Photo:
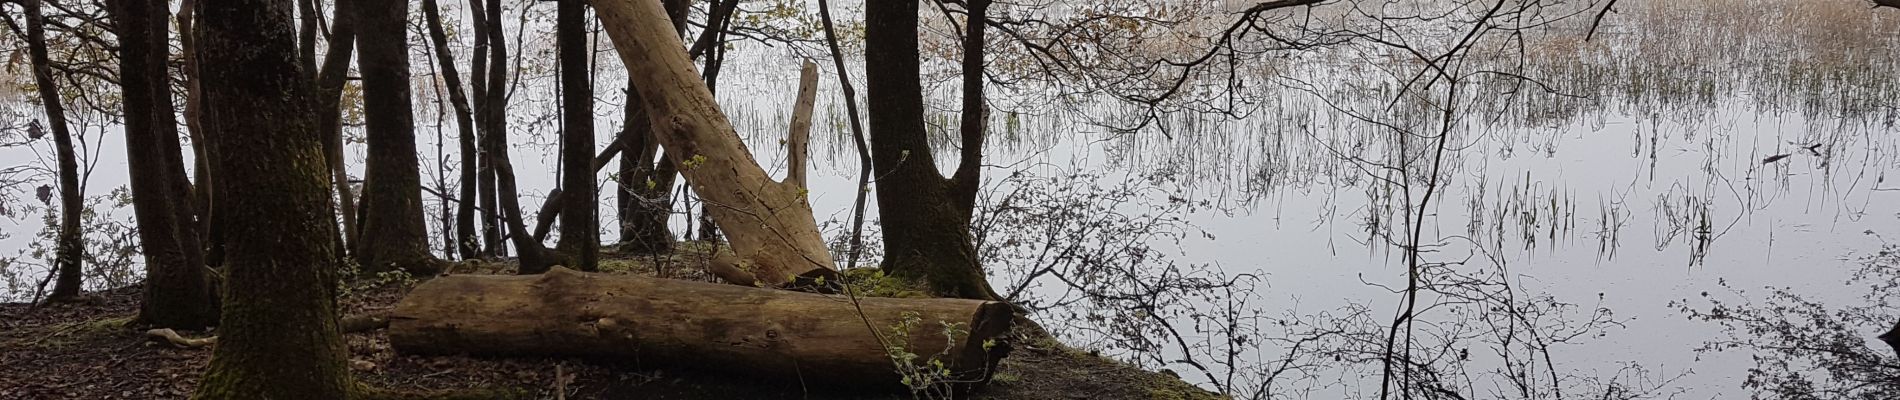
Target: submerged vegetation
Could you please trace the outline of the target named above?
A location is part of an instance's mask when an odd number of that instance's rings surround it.
[[[738,283],[713,266],[757,267],[733,229],[788,233],[714,217],[759,217],[753,209],[705,199],[672,174],[723,171],[734,161],[755,162],[769,175],[807,164],[791,148],[790,60],[839,57],[818,88],[810,156],[818,173],[783,204],[811,208],[823,247],[800,248],[812,274],[770,278],[857,304],[863,298],[933,299],[943,292],[893,268],[926,248],[969,259],[990,294],[1019,312],[1012,351],[988,382],[991,397],[1470,399],[1644,399],[1719,397],[1883,399],[1900,390],[1900,360],[1873,337],[1899,319],[1900,248],[1877,236],[1898,222],[1887,174],[1899,155],[1900,11],[1859,0],[1321,1],[1182,2],[950,1],[920,3],[917,80],[921,110],[922,148],[880,155],[879,173],[848,177],[892,131],[861,133],[853,84],[891,85],[891,79],[865,83],[862,55],[885,27],[818,16],[832,9],[797,0],[679,2],[687,7],[675,21],[692,65],[749,153],[729,157],[654,137],[698,125],[650,117],[642,103],[697,104],[684,99],[643,100],[631,83],[640,71],[611,56],[618,39],[602,31],[583,34],[597,56],[573,58],[554,37],[556,7],[524,2],[446,2],[454,42],[412,52],[470,63],[474,106],[429,57],[410,76],[417,118],[421,247],[455,274],[510,275],[583,260],[603,274]],[[0,169],[0,214],[15,222],[0,231],[0,300],[39,303],[58,263],[54,242],[62,231],[53,190],[52,144],[36,135],[33,85],[15,72],[0,119],[0,152],[21,165]],[[457,361],[474,367],[459,379],[494,381],[512,396],[562,398],[575,381],[602,386],[572,391],[606,398],[649,389],[702,397],[809,395],[808,386],[711,388],[727,377],[615,363]],[[108,47],[86,11],[53,19],[89,186],[107,127],[121,126],[116,82],[101,76]],[[145,267],[127,192],[114,175],[93,188],[82,218],[86,291],[138,286]],[[884,379],[919,399],[972,396],[942,360],[974,327],[912,318],[877,330],[896,371]],[[583,185],[616,154],[633,160],[608,173],[598,197],[619,196],[619,206],[590,219],[630,221],[640,211],[659,223],[660,241],[543,247],[542,242],[580,236],[553,216],[575,203],[553,187]],[[430,273],[362,269],[343,254],[315,280],[352,315],[382,312]],[[395,355],[383,333],[350,332],[344,346],[356,378],[389,386],[463,387],[432,380],[436,362]],[[862,197],[883,187],[917,184],[889,171],[922,164],[947,184],[901,193],[971,190],[967,203],[903,209],[957,216],[920,225]],[[0,332],[43,335],[43,343],[9,342],[9,349],[136,340],[117,314],[35,328],[0,324]],[[342,85],[337,157],[358,157],[370,144],[362,81]],[[583,60],[591,105],[567,111],[573,60]],[[347,163],[329,166],[343,178],[330,201],[347,206],[363,186]],[[913,332],[951,339],[943,354],[914,354],[906,345]],[[989,22],[971,58],[968,28],[980,2]],[[567,144],[570,123],[590,123],[599,136]],[[958,232],[893,247],[884,238]],[[1114,390],[1082,393],[1099,372]],[[328,21],[299,34],[329,40]],[[481,147],[450,137],[457,122]],[[517,378],[494,376],[511,368],[537,369]],[[463,151],[480,152],[480,163],[457,163]],[[478,42],[463,46],[465,16]],[[318,15],[337,3],[307,0]],[[854,20],[863,3],[838,6]],[[1866,292],[1841,295],[1840,280]],[[517,142],[498,141],[513,123]],[[604,159],[584,159],[605,142]]]

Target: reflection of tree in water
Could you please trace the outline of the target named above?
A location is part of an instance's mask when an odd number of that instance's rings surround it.
[[[1180,188],[1240,187],[1253,195],[1308,188],[1363,191],[1366,201],[1349,214],[1370,233],[1369,245],[1406,253],[1411,285],[1390,289],[1406,299],[1396,320],[1382,320],[1366,302],[1314,315],[1269,318],[1250,302],[1253,282],[1200,271],[1201,280],[1169,281],[1166,274],[1197,275],[1150,258],[1098,261],[1093,269],[991,260],[993,268],[1013,271],[1024,285],[1047,285],[1072,298],[1042,302],[1037,309],[1077,316],[1066,334],[1101,338],[1097,345],[1148,365],[1197,371],[1201,381],[1239,396],[1272,397],[1344,387],[1358,397],[1485,398],[1644,398],[1669,396],[1674,379],[1633,363],[1615,371],[1581,371],[1552,356],[1549,348],[1605,335],[1622,325],[1606,309],[1581,307],[1516,286],[1500,255],[1510,239],[1527,250],[1580,232],[1595,235],[1599,257],[1612,257],[1632,214],[1631,188],[1597,194],[1597,221],[1578,222],[1577,190],[1554,180],[1478,179],[1462,192],[1448,191],[1466,176],[1483,176],[1491,150],[1509,160],[1527,143],[1532,154],[1555,157],[1563,128],[1617,114],[1658,128],[1636,130],[1633,157],[1646,162],[1650,182],[1676,145],[1700,150],[1699,178],[1662,183],[1654,201],[1658,247],[1688,246],[1691,266],[1700,263],[1714,240],[1785,191],[1788,162],[1812,162],[1830,175],[1840,160],[1872,157],[1819,150],[1849,148],[1893,113],[1879,103],[1900,94],[1893,71],[1881,67],[1895,36],[1858,2],[1781,2],[1719,0],[1700,2],[1650,2],[1620,6],[1595,41],[1582,41],[1589,19],[1481,13],[1492,4],[1468,4],[1476,11],[1404,27],[1352,24],[1362,14],[1324,15],[1324,4],[1293,19],[1262,18],[1262,26],[1284,29],[1262,42],[1327,48],[1289,60],[1269,59],[1245,87],[1220,78],[1225,69],[1196,63],[1174,70],[1145,94],[1182,94],[1159,102],[1138,92],[1106,94],[1124,101],[1080,105],[1082,124],[1146,130],[1113,136],[1108,152],[1124,167],[1169,176]],[[1720,115],[1739,112],[1797,116],[1817,132],[1785,149],[1754,149],[1762,156],[1740,155],[1728,132],[1700,133],[1724,127]],[[1035,192],[1042,196],[1090,199],[1069,206],[1078,216],[1051,211],[998,227],[1030,230],[1047,225],[1093,226],[1113,210],[1087,205],[1107,200],[1103,194]],[[1416,41],[1383,41],[1370,35],[1502,20],[1547,22],[1538,29],[1487,31],[1471,40],[1425,34]],[[1468,237],[1429,239],[1414,233],[1431,219],[1433,196],[1464,197]],[[1001,243],[1070,242],[1007,257],[1022,262],[1072,247],[1127,249],[1127,244],[1089,243],[1072,231]],[[1754,161],[1803,149],[1813,156],[1774,165]],[[1484,255],[1482,263],[1446,258],[1454,247]],[[1748,180],[1723,169],[1731,158],[1746,159]],[[1371,396],[1368,375],[1378,375],[1389,386]],[[1153,296],[1176,284],[1187,300]],[[1207,36],[1216,50],[1229,45],[1226,36]],[[1857,26],[1875,39],[1846,40]],[[1064,87],[1097,96],[1110,89]],[[1169,81],[1211,91],[1175,90]],[[1020,208],[1001,207],[990,213],[1028,213]],[[1213,57],[1272,52],[1257,48]]]
[[[1861,266],[1846,283],[1867,288],[1861,303],[1844,305],[1829,304],[1786,287],[1765,287],[1767,297],[1750,296],[1749,288],[1733,288],[1724,283],[1722,292],[1703,292],[1701,298],[1681,300],[1671,303],[1693,319],[1720,325],[1725,337],[1707,342],[1698,352],[1742,351],[1751,355],[1753,362],[1741,384],[1761,398],[1818,399],[1888,399],[1900,391],[1900,359],[1888,355],[1900,352],[1900,341],[1889,341],[1892,350],[1870,340],[1900,317],[1895,311],[1900,302],[1900,245],[1888,244],[1874,253],[1852,260]],[[1886,340],[1896,334],[1890,331],[1879,338]]]

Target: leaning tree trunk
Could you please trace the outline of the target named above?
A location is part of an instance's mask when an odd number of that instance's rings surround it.
[[[77,297],[81,290],[84,247],[80,225],[81,213],[84,207],[73,135],[67,124],[58,86],[53,76],[47,49],[40,0],[25,0],[24,4],[30,57],[34,80],[54,139],[58,167],[59,197],[61,207],[60,226],[56,241],[57,278],[48,299],[65,300]]]
[[[409,58],[406,18],[408,9],[408,1],[366,1],[358,5],[358,68],[363,78],[365,129],[368,141],[362,207],[365,213],[359,241],[355,245],[354,253],[360,265],[370,272],[402,270],[418,275],[432,275],[442,269],[441,262],[430,253],[421,196],[421,183],[414,131],[410,87]]]
[[[338,258],[331,234],[335,216],[330,202],[322,133],[318,130],[312,82],[303,76],[297,63],[297,49],[290,0],[202,0],[197,11],[202,18],[197,33],[202,79],[216,84],[204,86],[204,123],[217,143],[217,206],[224,217],[217,221],[229,233],[225,266],[224,311],[213,356],[197,388],[196,399],[347,399],[353,394],[347,352],[336,324],[335,283]]]
[[[584,271],[597,270],[599,246],[597,190],[593,161],[594,146],[592,69],[589,61],[591,52],[587,45],[587,4],[582,0],[559,0],[557,7],[557,38],[563,118],[562,149],[564,157],[562,190],[566,196],[562,205],[560,249],[575,264],[569,266]]]
[[[772,181],[751,156],[693,67],[660,2],[632,1],[602,1],[594,4],[597,14],[616,45],[647,113],[663,119],[654,121],[655,135],[696,192],[713,205],[711,212],[723,228],[736,254],[744,260],[755,279],[766,284],[781,285],[800,277],[835,276],[835,267],[801,188]],[[722,277],[731,280],[743,277]]]
[[[179,189],[188,189],[171,99],[169,71],[167,65],[168,10],[164,3],[123,0],[113,0],[109,7],[120,43],[120,79],[130,181],[141,249],[146,261],[146,276],[143,298],[137,320],[142,324],[165,328],[197,330],[217,323],[218,311],[205,270],[204,258],[187,192]]]
[[[922,88],[919,80],[918,9],[916,2],[866,2],[866,64],[879,66],[867,69],[868,118],[877,188],[876,193],[886,255],[882,268],[892,276],[920,282],[937,295],[977,299],[999,299],[986,280],[969,232],[969,221],[979,168],[982,140],[981,129],[982,7],[988,0],[973,0],[977,22],[970,22],[965,63],[964,158],[956,176],[947,180],[937,168],[925,127]]]
[[[556,268],[538,276],[450,275],[418,285],[389,315],[391,346],[404,353],[540,356],[615,357],[638,362],[737,372],[758,376],[841,384],[855,389],[867,386],[898,386],[900,365],[947,381],[984,382],[1008,350],[1005,334],[1015,319],[1010,307],[1000,302],[948,299],[847,298],[840,296],[632,276],[595,274]]]

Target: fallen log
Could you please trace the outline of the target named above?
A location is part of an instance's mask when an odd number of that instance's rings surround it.
[[[997,362],[1007,354],[1006,333],[1013,321],[1013,312],[1005,303],[958,299],[859,298],[855,303],[844,296],[632,276],[585,273],[557,267],[545,274],[525,276],[453,275],[435,278],[416,287],[389,314],[391,346],[403,353],[526,356],[608,357],[648,365],[667,365],[798,381],[839,383],[841,388],[892,387],[921,379],[968,384],[987,382]]]

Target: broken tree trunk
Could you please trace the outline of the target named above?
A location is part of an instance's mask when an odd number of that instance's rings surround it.
[[[768,285],[783,285],[804,277],[829,277],[835,282],[837,271],[801,188],[771,180],[753,158],[716,103],[706,83],[701,80],[659,1],[598,1],[593,3],[600,21],[610,35],[649,116],[654,116],[653,127],[657,138],[692,187],[710,205],[710,213],[724,229],[732,247],[756,280]]]
[[[743,373],[762,377],[824,382],[894,386],[902,379],[896,359],[909,359],[911,374],[950,372],[950,377],[935,376],[938,381],[985,382],[1009,347],[1002,342],[1014,316],[1005,303],[957,299],[860,298],[856,304],[842,296],[632,276],[585,273],[557,267],[546,273],[532,276],[454,275],[436,278],[417,286],[390,314],[389,334],[393,348],[406,353],[431,354],[616,357],[632,361]]]
[[[799,90],[796,98],[787,140],[788,155],[787,162],[788,169],[786,182],[797,187],[803,188],[807,187],[807,173],[808,147],[818,79],[817,67],[813,62],[807,60],[802,63]]]

